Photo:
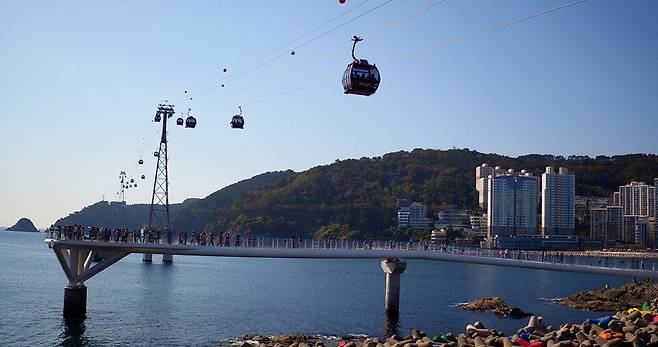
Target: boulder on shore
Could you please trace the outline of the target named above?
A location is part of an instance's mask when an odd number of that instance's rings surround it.
[[[500,297],[491,296],[468,302],[470,303],[460,304],[456,306],[465,310],[476,311],[492,311],[497,314],[508,317],[516,318],[517,319],[533,315],[524,311],[517,307],[512,307],[506,304]]]
[[[20,218],[15,225],[11,227],[6,229],[8,231],[12,231],[31,232],[38,232],[38,230],[34,225],[30,219],[26,218]]]
[[[595,311],[616,311],[625,310],[634,307],[641,307],[644,302],[650,302],[658,297],[658,284],[652,283],[647,283],[641,284],[631,283],[618,288],[611,288],[607,286],[601,289],[578,292],[567,297],[555,300],[556,303],[574,308]]]

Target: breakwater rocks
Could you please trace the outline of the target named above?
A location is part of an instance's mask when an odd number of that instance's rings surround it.
[[[654,299],[652,303],[645,303],[641,306],[618,312],[613,315],[589,319],[581,324],[564,324],[556,328],[546,325],[542,317],[531,316],[527,325],[516,331],[513,335],[509,336],[501,331],[485,327],[483,323],[477,322],[467,325],[465,332],[459,334],[447,333],[430,337],[420,330],[412,330],[411,334],[404,336],[394,335],[386,339],[354,336],[348,336],[340,338],[325,338],[316,336],[292,335],[275,336],[245,335],[241,336],[232,343],[241,347],[410,347],[658,347],[658,299]]]
[[[497,314],[508,317],[517,318],[521,318],[533,315],[524,311],[517,307],[512,307],[506,304],[500,297],[490,296],[463,304],[458,304],[457,307],[467,310],[474,311],[492,311]]]
[[[628,284],[618,288],[608,288],[607,286],[601,289],[579,292],[571,295],[565,298],[557,299],[554,301],[559,304],[575,308],[593,311],[618,311],[640,306],[645,302],[649,302],[658,297],[658,284],[652,283],[646,283],[644,284]]]

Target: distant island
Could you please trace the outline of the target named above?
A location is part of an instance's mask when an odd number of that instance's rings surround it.
[[[18,220],[16,224],[11,227],[6,229],[8,231],[32,232],[37,232],[39,231],[34,225],[30,219],[26,218],[22,218]]]

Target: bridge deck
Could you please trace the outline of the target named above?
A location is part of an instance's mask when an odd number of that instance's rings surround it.
[[[658,271],[607,267],[576,264],[570,264],[494,257],[477,255],[459,254],[430,250],[382,249],[344,248],[284,248],[271,246],[257,247],[227,247],[188,245],[175,245],[151,243],[133,243],[45,239],[51,248],[62,248],[67,249],[76,248],[94,252],[121,253],[167,254],[178,255],[274,258],[358,259],[417,259],[511,267],[542,270],[618,276],[645,278],[658,278]]]

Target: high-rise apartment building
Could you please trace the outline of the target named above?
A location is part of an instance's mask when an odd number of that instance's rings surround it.
[[[478,193],[478,200],[480,208],[486,213],[488,207],[487,198],[488,200],[488,195],[487,178],[492,175],[495,175],[496,168],[488,166],[489,165],[485,163],[475,168],[475,181],[476,189]]]
[[[554,167],[548,166],[542,176],[542,189],[541,193],[542,201],[542,211],[541,222],[543,235],[573,235],[575,226],[575,176],[568,173],[568,169],[560,167],[556,174]]]
[[[507,170],[503,169],[499,166],[492,167],[485,163],[475,168],[475,179],[476,189],[478,193],[478,199],[479,205],[484,214],[486,214],[488,210],[488,199],[489,195],[488,190],[488,176],[494,176],[505,175],[507,172]]]
[[[488,185],[488,204],[487,219],[488,236],[491,241],[496,235],[501,236],[532,235],[537,234],[537,213],[538,201],[539,181],[538,177],[534,177],[527,173],[520,176],[515,174],[513,170],[509,170],[507,175],[503,176],[489,176],[487,181]]]
[[[606,208],[607,216],[606,230],[607,234],[607,241],[613,241],[622,240],[623,218],[623,208],[620,206],[609,206]]]
[[[590,240],[605,241],[607,238],[607,208],[592,208],[590,211]]]
[[[648,218],[638,217],[635,222],[635,227],[634,240],[635,244],[641,244],[639,245],[649,246],[648,237],[649,232],[648,227],[649,223],[648,222]]]
[[[620,205],[623,207],[624,215],[646,217],[653,217],[655,212],[655,187],[644,183],[645,182],[636,182],[634,181],[627,185],[621,186],[619,187]]]
[[[657,221],[658,219],[658,178],[654,178],[654,202],[653,200],[654,212],[653,216]],[[658,227],[655,228],[658,229]]]

